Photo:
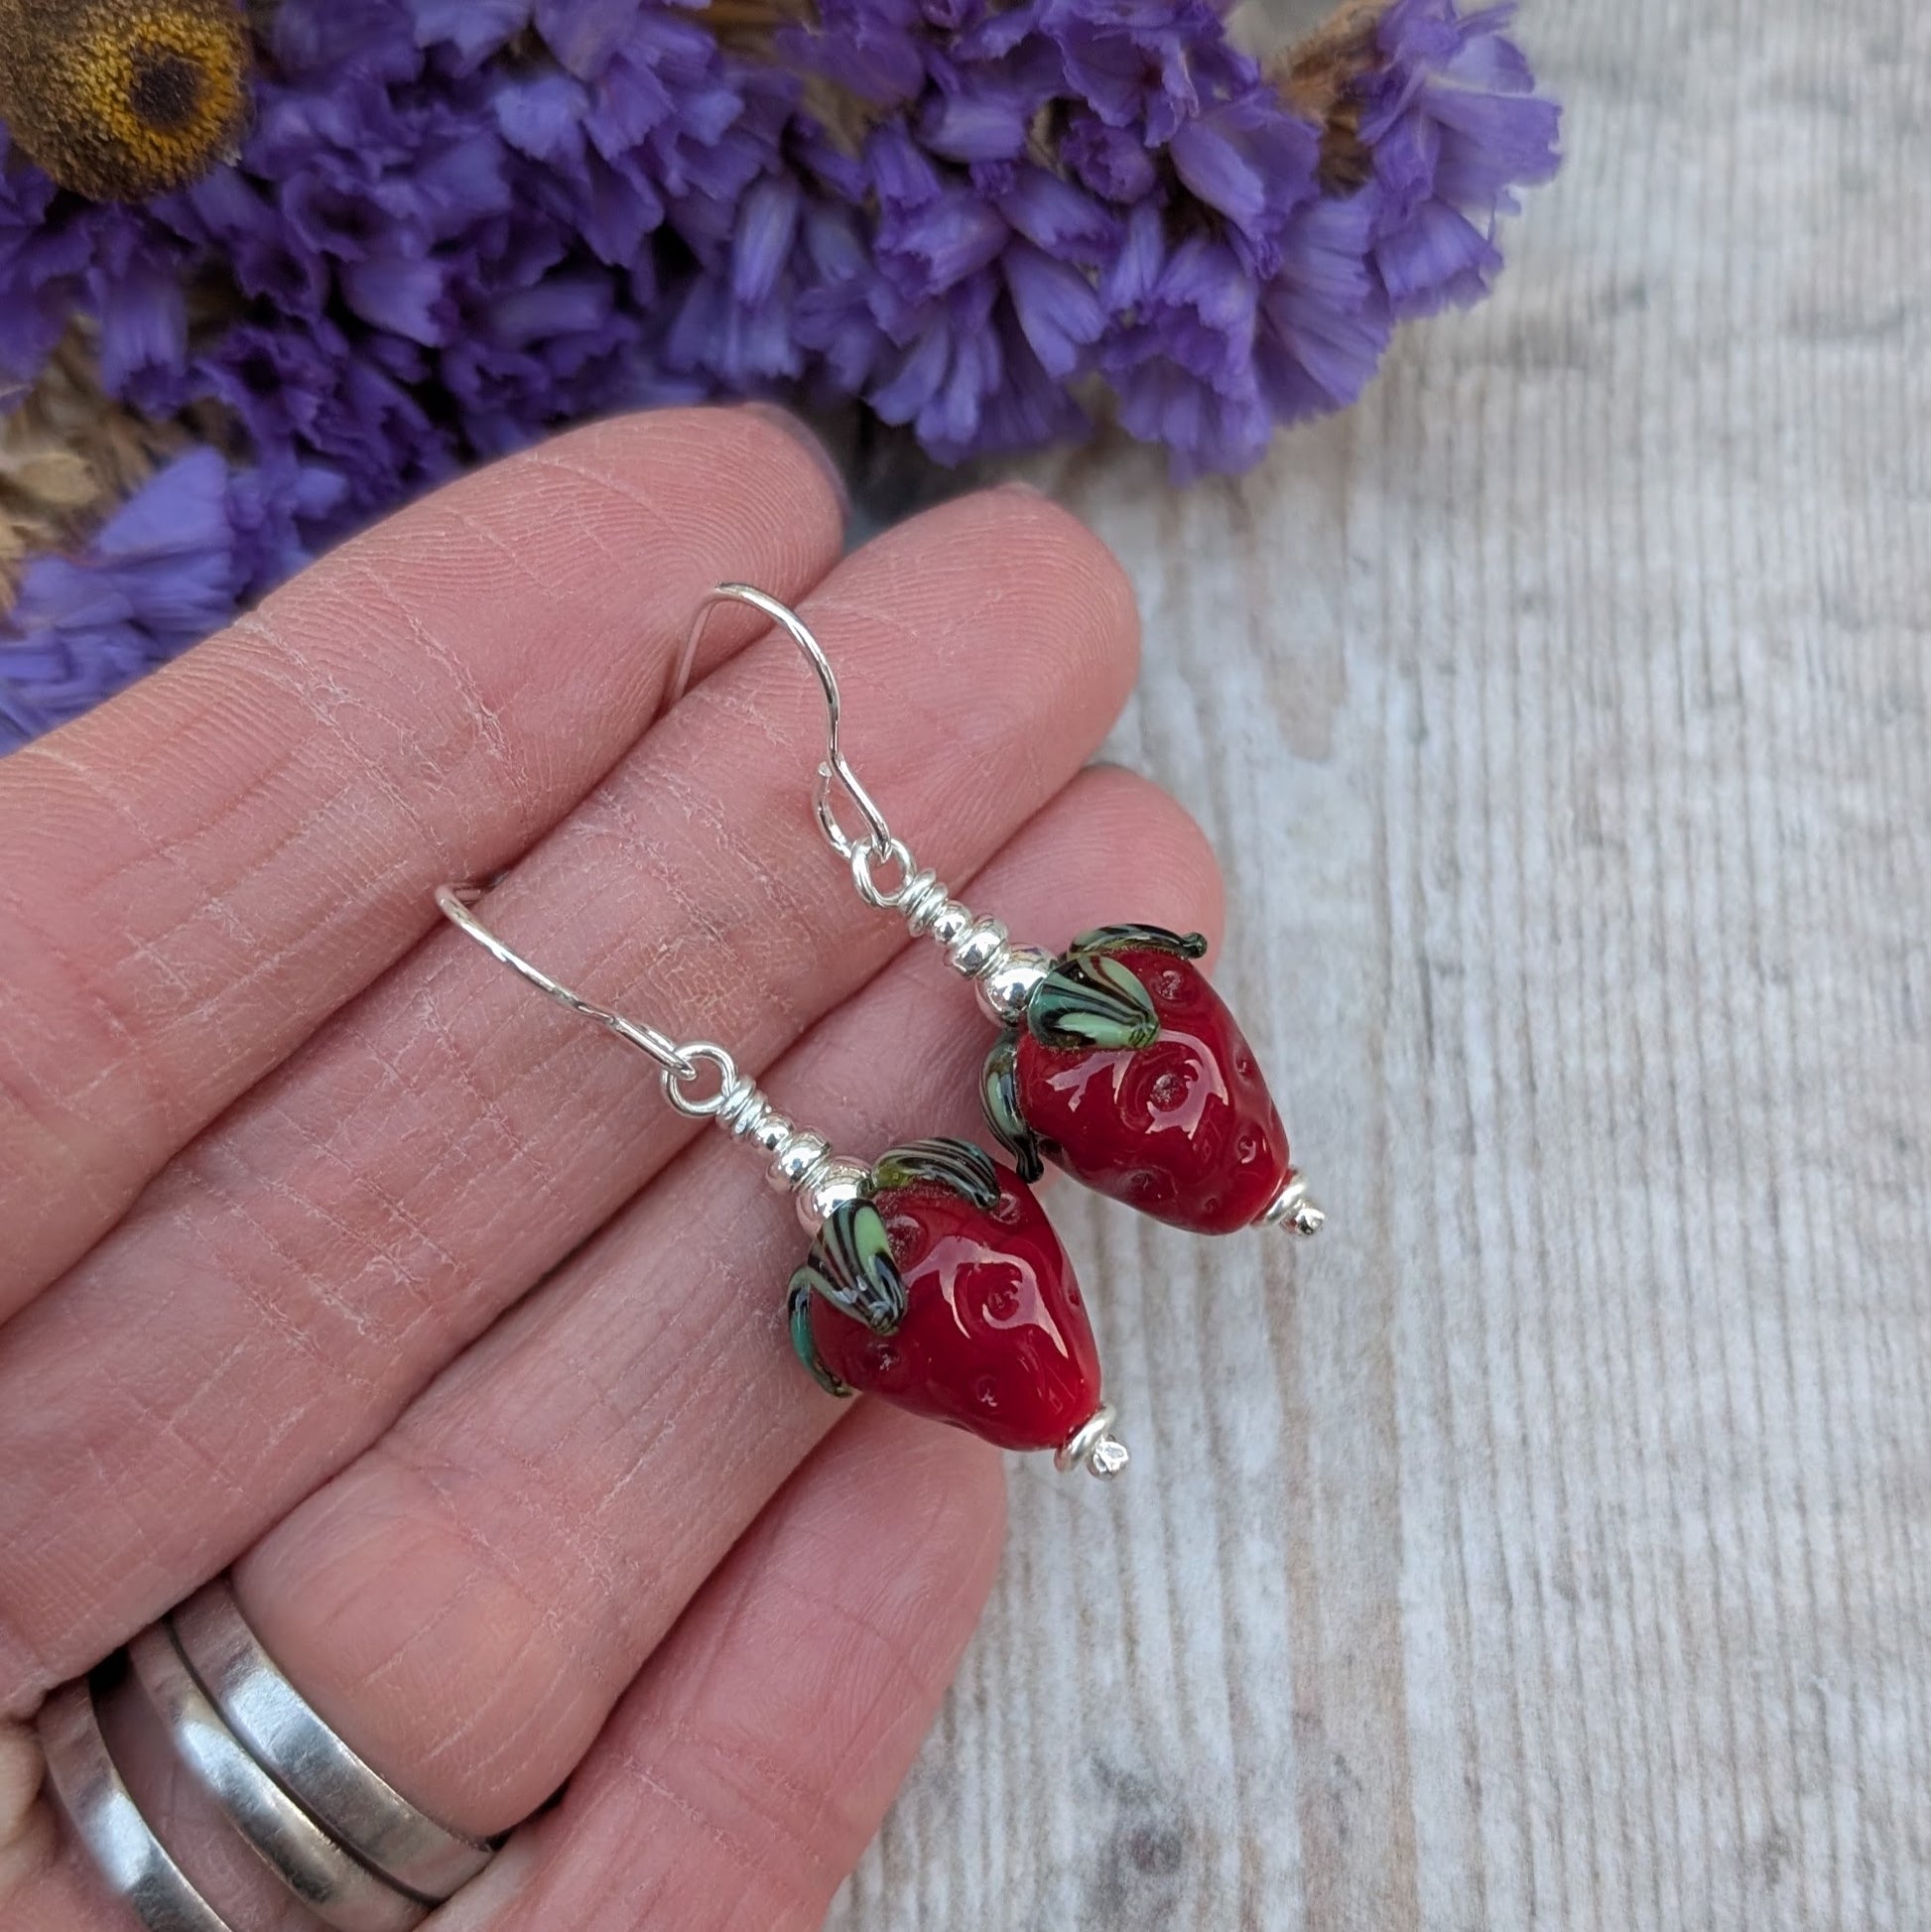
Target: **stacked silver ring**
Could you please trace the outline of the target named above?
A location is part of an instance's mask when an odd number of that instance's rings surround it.
[[[221,1578],[143,1631],[126,1647],[130,1676],[173,1752],[228,1825],[309,1911],[340,1932],[404,1932],[483,1868],[495,1847],[443,1827],[393,1788],[332,1730],[277,1667],[245,1619],[226,1580]],[[151,1932],[242,1932],[213,1908],[141,1811],[109,1747],[90,1679],[66,1683],[48,1698],[37,1721],[53,1791],[107,1884]]]

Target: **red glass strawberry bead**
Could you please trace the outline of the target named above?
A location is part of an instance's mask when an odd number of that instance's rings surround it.
[[[829,1216],[791,1286],[789,1311],[794,1348],[815,1375],[833,1393],[872,1392],[912,1412],[959,1426],[1005,1449],[1053,1451],[1108,1476],[1125,1464],[1125,1451],[1109,1436],[1096,1349],[1068,1257],[1029,1187],[968,1142],[938,1138],[894,1149],[873,1165],[868,1198],[843,1203]]]
[[[1058,959],[1028,1000],[1023,1018],[994,1046],[985,1066],[984,1096],[988,1120],[1029,1180],[1048,1158],[1089,1186],[1177,1226],[1204,1233],[1230,1232],[1263,1220],[1280,1220],[1311,1233],[1321,1221],[1294,1174],[1282,1121],[1247,1041],[1196,962],[1207,949],[1203,938],[1142,926],[1116,926],[1083,935]]]

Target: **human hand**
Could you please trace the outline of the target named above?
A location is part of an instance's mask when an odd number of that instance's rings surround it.
[[[712,1931],[816,1926],[901,1782],[989,1590],[1002,1532],[1001,1461],[966,1435],[820,1393],[790,1352],[780,1305],[803,1238],[753,1161],[663,1105],[646,1064],[534,994],[436,916],[435,885],[516,867],[489,907],[492,925],[574,985],[678,1037],[721,1040],[789,1111],[864,1153],[916,1133],[974,1132],[983,1030],[937,958],[852,900],[808,812],[824,713],[795,652],[744,609],[717,614],[690,697],[653,723],[685,621],[710,583],[735,577],[806,604],[839,663],[855,759],[919,852],[1022,936],[1053,945],[1121,911],[1183,929],[1218,926],[1216,869],[1193,825],[1151,785],[1115,770],[1081,771],[1133,682],[1137,629],[1123,574],[1092,535],[1036,495],[1003,488],[935,509],[840,561],[840,505],[801,437],[750,410],[637,417],[581,431],[453,485],[322,561],[238,626],[0,770],[0,1922],[50,1932],[113,1923],[98,1880],[37,1802],[36,1706],[225,1566],[269,1653],[357,1751],[430,1814],[476,1836],[507,1831],[571,1781],[430,1927]],[[238,1847],[201,1840],[179,1782],[150,1811],[240,1929],[314,1924]]]

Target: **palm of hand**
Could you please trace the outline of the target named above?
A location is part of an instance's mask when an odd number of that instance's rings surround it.
[[[559,1016],[435,917],[434,885],[518,865],[491,910],[553,968],[628,1012],[729,1045],[791,1108],[860,1150],[913,1134],[973,1131],[981,1030],[935,961],[894,957],[904,933],[844,897],[804,806],[822,713],[787,645],[720,618],[691,697],[647,731],[684,619],[710,582],[738,577],[836,615],[847,693],[873,723],[866,769],[917,846],[1025,934],[1053,943],[1120,912],[1208,928],[1218,912],[1211,859],[1172,804],[1120,772],[1080,772],[1133,679],[1135,624],[1118,567],[1072,521],[1031,495],[999,490],[929,513],[841,562],[836,495],[805,446],[756,412],[686,412],[598,426],[464,481],[325,559],[245,622],[88,718],[0,765],[0,1918],[54,1932],[100,1924],[98,1886],[34,1798],[36,1705],[228,1563],[250,1621],[309,1699],[398,1787],[458,1830],[498,1833],[571,1784],[431,1926],[760,1928],[815,1925],[896,1790],[969,1633],[997,1562],[1003,1493],[998,1459],[966,1436],[820,1394],[790,1356],[780,1307],[799,1232],[738,1153],[663,1107],[634,1055]],[[313,1923],[261,1896],[258,1923]]]

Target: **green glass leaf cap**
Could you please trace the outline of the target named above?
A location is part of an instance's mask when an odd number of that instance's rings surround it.
[[[1026,1024],[1040,1044],[1056,1049],[1140,1049],[1150,1044],[1159,1034],[1159,1019],[1148,991],[1126,966],[1105,954],[1074,952],[1057,964],[1035,990],[1026,1010]]]
[[[947,1136],[922,1139],[891,1148],[874,1163],[872,1174],[875,1193],[932,1181],[948,1187],[981,1209],[990,1208],[999,1198],[998,1168],[981,1147],[961,1138]]]
[[[1019,1100],[1016,1066],[1018,1045],[1017,1034],[1009,1029],[992,1046],[983,1065],[981,1077],[981,1101],[987,1123],[995,1137],[1011,1157],[1021,1179],[1030,1184],[1040,1179],[1044,1172],[1043,1144],[1024,1119]]]
[[[1111,953],[1131,948],[1169,952],[1190,960],[1202,959],[1209,949],[1205,936],[1197,932],[1182,934],[1152,925],[1123,923],[1091,930],[1078,936],[1068,949],[1068,957],[1085,954]]]

